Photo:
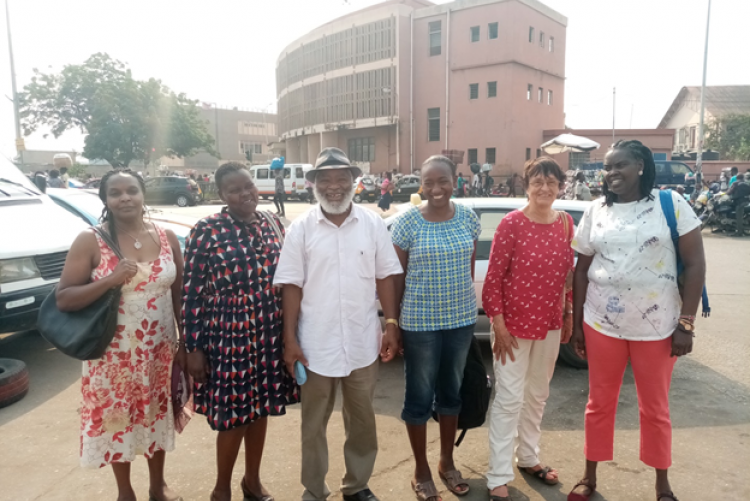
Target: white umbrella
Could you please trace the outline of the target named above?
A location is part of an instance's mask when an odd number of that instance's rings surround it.
[[[590,151],[599,148],[600,144],[594,141],[584,137],[571,134],[562,134],[542,144],[541,147],[544,152],[548,154],[557,154],[571,151],[580,152]]]

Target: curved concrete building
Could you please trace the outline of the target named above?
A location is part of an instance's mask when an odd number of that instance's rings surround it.
[[[426,0],[390,0],[336,19],[306,34],[285,48],[277,60],[278,129],[281,140],[285,142],[287,162],[313,162],[322,147],[335,146],[347,152],[351,160],[373,174],[393,169],[406,173],[418,169],[427,157],[448,149],[466,152],[460,170],[468,171],[468,162],[491,163],[495,176],[521,170],[525,160],[536,155],[543,138],[543,130],[564,128],[564,78],[566,18],[535,0],[459,0],[437,6]]]

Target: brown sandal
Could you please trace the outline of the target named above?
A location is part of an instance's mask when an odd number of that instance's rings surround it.
[[[241,481],[241,487],[243,494],[243,501],[274,501],[273,496],[269,495],[262,495],[259,497],[255,495],[247,489],[245,482],[244,476]]]
[[[437,499],[438,501],[442,501],[442,500],[436,487],[434,481],[430,480],[426,482],[418,483],[412,478],[411,485],[413,490],[420,501],[428,501],[431,499]]]
[[[596,484],[591,482],[587,479],[581,479],[571,490],[567,497],[567,501],[588,501],[594,494],[596,490]],[[581,485],[586,487],[591,491],[586,495],[572,492]]]
[[[665,492],[657,493],[657,501],[662,501],[663,498],[668,498],[672,501],[679,501],[672,491],[663,491]]]
[[[512,498],[510,497],[510,493],[509,491],[508,496],[502,496],[492,495],[491,492],[492,492],[490,489],[489,494],[489,500],[492,501],[512,501]],[[505,487],[508,488],[506,483]]]
[[[454,469],[443,473],[438,470],[439,476],[449,490],[454,494],[458,496],[464,496],[470,491],[470,487],[467,482],[462,476],[459,470]],[[461,486],[465,486],[466,490],[457,490]]]

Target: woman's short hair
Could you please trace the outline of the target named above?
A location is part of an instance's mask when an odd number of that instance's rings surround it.
[[[56,169],[53,169],[49,171],[49,177],[54,178],[56,178],[60,176],[60,172]]]
[[[442,164],[448,168],[453,176],[456,177],[457,168],[456,164],[452,160],[445,156],[441,155],[431,155],[422,165],[422,171],[424,171],[424,168],[433,163],[438,163]]]
[[[238,172],[242,170],[248,171],[247,166],[242,163],[235,161],[231,161],[223,164],[217,169],[214,175],[215,181],[217,188],[221,188],[223,178],[230,174]]]
[[[531,178],[540,175],[546,177],[551,176],[556,178],[562,187],[565,182],[565,175],[557,162],[549,156],[543,156],[532,160],[530,160],[525,163],[523,175],[523,184],[525,189],[528,189]]]
[[[649,200],[653,198],[652,191],[655,187],[656,169],[652,151],[638,140],[619,140],[611,146],[610,151],[621,149],[628,151],[632,158],[643,161],[643,171],[639,180],[639,189],[640,199],[648,198]],[[609,191],[605,176],[602,186],[602,193],[604,196],[606,205],[610,206],[617,201],[617,195]]]

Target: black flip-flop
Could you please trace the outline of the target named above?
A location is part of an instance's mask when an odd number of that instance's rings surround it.
[[[539,470],[535,471],[531,471],[531,467],[519,467],[518,468],[521,472],[536,478],[543,482],[544,484],[549,485],[555,485],[559,483],[559,478],[553,479],[548,479],[546,475],[553,469],[547,466],[543,467]]]

